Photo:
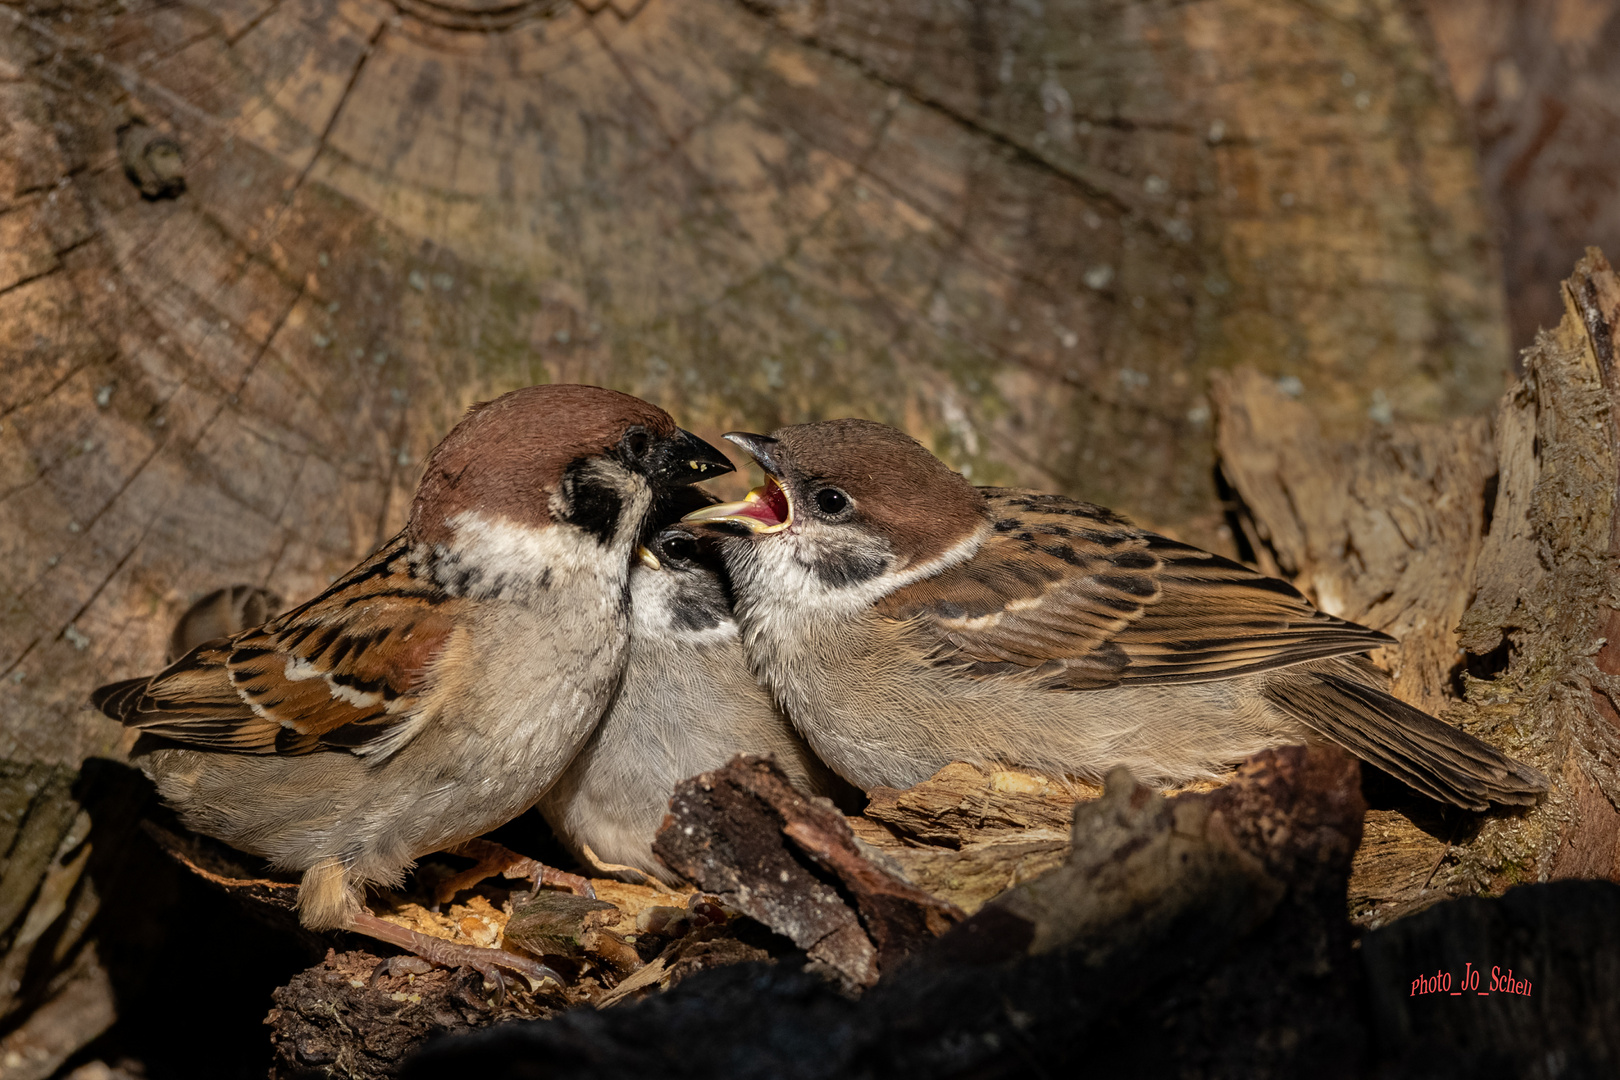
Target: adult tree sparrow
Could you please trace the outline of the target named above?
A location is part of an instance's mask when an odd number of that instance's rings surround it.
[[[1164,784],[1205,777],[1264,748],[1320,737],[1338,744],[1433,799],[1478,811],[1490,803],[1529,804],[1547,787],[1542,774],[1385,693],[1380,675],[1360,654],[1393,641],[1387,635],[1319,612],[1293,587],[1211,553],[1136,528],[1106,509],[1052,495],[973,486],[900,431],[866,420],[841,420],[782,428],[772,435],[728,434],[762,464],[767,480],[744,500],[691,512],[687,522],[731,523],[720,546],[735,589],[735,610],[751,660],[816,754],[861,788],[912,786],[952,760],[997,761],[1094,780],[1121,763],[1143,781]]]
[[[102,686],[93,696],[101,710],[144,733],[133,755],[189,827],[302,874],[298,904],[301,921],[312,929],[347,928],[393,943],[439,963],[472,965],[497,980],[496,965],[541,978],[549,969],[503,951],[450,945],[377,918],[361,902],[366,883],[396,885],[417,857],[464,843],[520,814],[543,795],[587,738],[611,699],[622,670],[627,639],[630,559],[657,497],[666,491],[732,470],[724,456],[645,401],[593,386],[536,386],[475,406],[429,456],[403,531],[319,596],[259,627],[201,645],[155,676]]]
[[[772,754],[795,785],[809,794],[827,794],[842,785],[805,745],[752,674],[731,611],[729,587],[711,540],[678,528],[664,531],[644,545],[631,572],[630,635],[625,673],[614,703],[576,758],[538,805],[561,840],[585,860],[640,871],[672,884],[680,879],[652,854],[651,846],[677,782],[724,765],[737,753]],[[682,493],[693,507],[716,501],[693,488]]]

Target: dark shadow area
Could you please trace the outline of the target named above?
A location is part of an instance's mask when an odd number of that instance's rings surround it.
[[[1238,560],[1250,566],[1258,566],[1258,554],[1256,545],[1259,541],[1250,512],[1239,494],[1226,475],[1221,465],[1217,463],[1212,470],[1213,485],[1224,523],[1230,532]]]
[[[644,1076],[789,1080],[973,1077],[977,1080],[1073,1075],[1362,1078],[1610,1077],[1620,1057],[1620,888],[1608,882],[1562,882],[1517,888],[1499,900],[1467,899],[1445,903],[1362,938],[1359,956],[1349,945],[1348,926],[1322,917],[1313,897],[1297,895],[1254,932],[1223,948],[1212,948],[1196,918],[1148,946],[1096,968],[1065,952],[996,961],[993,941],[973,965],[931,954],[904,966],[856,1004],[795,964],[740,965],[698,974],[663,996],[604,1012],[578,1009],[551,1021],[510,1024],[428,1045],[401,1074],[404,1080],[474,1076],[490,1080],[639,1080]],[[1532,984],[1529,996],[1498,991],[1483,997],[1411,996],[1410,983],[1419,972],[1465,971],[1465,964],[1513,970]]]
[[[1506,671],[1510,665],[1514,652],[1511,635],[1515,628],[1509,627],[1503,629],[1503,638],[1495,648],[1484,654],[1464,653],[1461,659],[1453,666],[1447,676],[1451,694],[1459,700],[1466,700],[1467,683],[1465,676],[1482,681],[1491,681]]]
[[[91,929],[115,990],[118,1019],[111,1029],[76,1055],[64,1071],[83,1061],[141,1061],[150,1080],[262,1080],[271,1062],[264,1020],[271,1007],[271,991],[325,953],[313,938],[291,934],[182,867],[139,826],[144,817],[167,820],[170,828],[178,827],[158,802],[150,784],[137,770],[107,759],[87,760],[75,792],[96,823],[87,873],[102,902]]]
[[[1361,792],[1370,810],[1392,810],[1400,812],[1421,831],[1447,844],[1466,844],[1477,835],[1488,814],[1472,812],[1437,802],[1414,793],[1410,787],[1369,763],[1361,762]],[[1502,807],[1491,813],[1511,812]]]

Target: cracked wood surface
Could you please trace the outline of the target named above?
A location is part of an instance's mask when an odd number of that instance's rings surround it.
[[[1375,926],[1454,895],[1500,892],[1515,883],[1571,877],[1620,879],[1620,655],[1615,576],[1620,559],[1620,412],[1620,378],[1614,373],[1616,331],[1620,324],[1620,278],[1594,248],[1564,283],[1565,318],[1525,353],[1525,376],[1503,399],[1489,433],[1480,421],[1391,426],[1350,444],[1325,437],[1301,406],[1254,372],[1240,372],[1218,383],[1223,469],[1247,508],[1256,549],[1333,613],[1392,632],[1402,643],[1383,658],[1394,671],[1396,693],[1542,770],[1553,784],[1538,807],[1483,815],[1443,812],[1390,795],[1370,809],[1350,885],[1352,914]]]
[[[1298,379],[1330,429],[1356,425],[1380,401],[1419,419],[1474,413],[1495,397],[1507,356],[1495,258],[1466,135],[1415,11],[1393,0],[1347,0],[1330,11],[1276,0],[947,4],[715,0],[485,3],[474,0],[248,0],[53,4],[0,1],[0,756],[67,762],[119,749],[120,732],[82,706],[94,684],[156,668],[173,618],[195,597],[243,581],[301,601],[399,527],[422,456],[469,402],[542,379],[600,382],[656,399],[703,434],[855,412],[902,424],[979,481],[1028,484],[1101,501],[1219,547],[1205,374],[1246,358]],[[138,122],[179,143],[185,186],[176,197],[143,199],[120,158],[119,132]]]
[[[1554,326],[1562,316],[1562,298],[1548,283],[1558,280],[1589,245],[1620,252],[1620,58],[1620,0],[1424,0],[1440,54],[1478,145],[1482,178],[1501,240],[1508,309],[1514,347],[1530,347],[1538,328]]]

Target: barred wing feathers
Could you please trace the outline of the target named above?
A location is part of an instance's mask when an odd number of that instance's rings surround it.
[[[421,705],[431,664],[453,633],[466,601],[446,597],[437,587],[410,574],[403,537],[396,538],[318,597],[261,627],[202,644],[157,675],[102,687],[91,699],[104,712],[127,725],[191,746],[244,753],[302,754],[325,748],[386,756],[410,739],[422,718]]]
[[[985,488],[994,531],[974,557],[935,576],[897,591],[877,604],[882,616],[910,621],[931,640],[941,662],[966,663],[979,673],[1038,668],[1060,688],[1079,690],[1121,686],[1205,681],[1270,670],[1324,657],[1367,651],[1392,642],[1387,635],[1320,612],[1292,586],[1222,557],[1134,527],[1107,509],[1061,497],[1012,489]]]

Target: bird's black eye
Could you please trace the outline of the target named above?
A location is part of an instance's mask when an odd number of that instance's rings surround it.
[[[844,512],[850,505],[849,497],[839,489],[832,487],[823,487],[816,491],[813,496],[816,507],[824,515],[831,517],[836,516]]]
[[[631,456],[638,459],[645,456],[651,445],[651,437],[646,431],[638,426],[630,428],[624,437],[624,447]]]
[[[693,561],[697,555],[697,546],[695,540],[687,535],[676,534],[665,538],[660,545],[662,554],[666,560],[673,562]]]

